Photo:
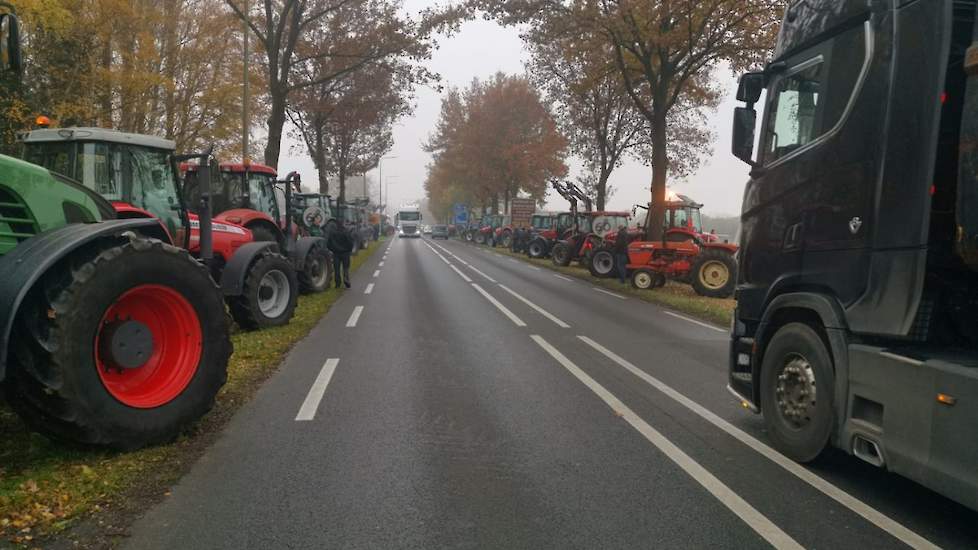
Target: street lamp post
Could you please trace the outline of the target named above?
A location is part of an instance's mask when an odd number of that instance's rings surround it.
[[[379,181],[379,203],[383,205],[383,195],[384,195],[382,187],[383,187],[382,165],[382,161],[386,159],[392,159],[399,158],[396,156],[388,156],[378,159],[378,169],[379,173],[378,177]]]

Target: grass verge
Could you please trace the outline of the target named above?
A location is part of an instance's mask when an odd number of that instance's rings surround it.
[[[0,400],[0,539],[22,545],[32,545],[65,529],[81,518],[112,509],[116,525],[101,523],[109,531],[124,528],[125,518],[139,515],[134,506],[127,507],[128,500],[139,499],[146,504],[164,497],[168,486],[177,480],[216,436],[233,414],[276,369],[291,347],[308,333],[343,293],[339,290],[331,289],[323,293],[300,297],[295,316],[288,325],[254,332],[240,332],[232,335],[234,353],[229,363],[228,382],[222,389],[211,412],[172,443],[128,453],[81,449],[55,442],[30,431],[4,403]],[[368,259],[380,244],[372,242],[370,247],[353,258],[350,270],[355,270]],[[95,538],[111,537],[112,533],[95,533]]]
[[[670,281],[663,287],[655,290],[643,291],[632,287],[630,283],[623,285],[615,278],[604,279],[593,277],[588,270],[574,263],[570,267],[555,266],[550,259],[532,259],[523,254],[518,254],[503,248],[496,248],[495,251],[537,266],[544,267],[563,274],[584,280],[593,285],[670,308],[702,320],[723,326],[729,326],[736,303],[734,299],[723,299],[711,298],[698,295],[690,285]]]

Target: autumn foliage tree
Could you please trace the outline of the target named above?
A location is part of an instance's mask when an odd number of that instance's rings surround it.
[[[653,206],[648,230],[650,239],[660,239],[663,226],[666,185],[671,167],[690,162],[683,154],[702,152],[702,147],[688,148],[688,144],[709,139],[703,124],[703,110],[716,107],[720,94],[713,74],[721,62],[736,70],[758,64],[773,47],[777,24],[785,6],[785,0],[701,0],[693,1],[645,0],[473,0],[483,9],[510,23],[529,23],[528,39],[541,45],[571,35],[593,35],[601,38],[635,107],[649,123],[652,172],[651,199]]]
[[[597,210],[604,210],[609,194],[608,181],[614,169],[621,165],[626,153],[630,152],[641,161],[647,157],[649,138],[648,123],[633,104],[615,68],[610,63],[609,48],[593,35],[580,35],[568,34],[551,41],[530,43],[531,60],[528,64],[529,73],[533,82],[553,105],[560,130],[569,140],[571,151],[585,162],[585,175],[578,180],[594,198]]]
[[[327,175],[335,176],[338,183],[338,199],[345,200],[347,179],[353,174],[362,174],[376,166],[381,157],[393,146],[392,127],[396,120],[410,112],[411,85],[398,79],[411,71],[404,65],[400,71],[391,65],[383,66],[368,66],[330,84],[307,88],[303,93],[297,94],[289,113],[297,133],[304,143],[319,173],[319,191],[325,194],[329,192]]]
[[[454,201],[481,205],[493,211],[497,210],[500,200],[508,207],[509,199],[522,193],[543,201],[549,178],[564,176],[567,170],[564,160],[568,144],[566,138],[559,133],[555,119],[527,77],[498,73],[488,81],[475,80],[464,92],[451,89],[444,99],[436,128],[424,148],[433,155],[425,186],[434,210],[443,212]]]
[[[34,116],[44,113],[60,125],[94,125],[126,131],[159,135],[175,140],[178,148],[185,150],[206,144],[216,144],[220,150],[229,148],[240,132],[242,62],[241,39],[232,14],[215,0],[26,0],[18,3],[18,11],[24,22],[26,69],[21,84],[5,83],[3,91],[7,144],[14,129],[28,128]],[[260,104],[256,99],[252,108],[260,113]]]

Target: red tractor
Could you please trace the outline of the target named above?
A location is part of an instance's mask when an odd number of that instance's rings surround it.
[[[310,293],[325,291],[330,285],[332,260],[323,237],[299,234],[301,225],[294,217],[301,187],[301,181],[297,172],[290,173],[284,181],[278,181],[276,172],[273,168],[258,164],[244,164],[222,163],[220,167],[220,178],[211,188],[211,203],[215,221],[243,226],[251,231],[255,241],[274,242],[292,262],[297,274],[301,291]],[[200,193],[197,183],[197,164],[185,165],[184,191],[189,203],[195,204]],[[327,223],[327,212],[322,211],[322,225]]]
[[[730,296],[736,283],[736,261],[737,245],[718,242],[716,236],[702,231],[700,211],[702,205],[683,195],[670,194],[666,207],[665,230],[662,242],[640,241],[645,234],[645,228],[630,230],[629,267],[634,287],[646,289],[664,285],[666,280],[671,278],[691,285],[698,294],[710,297],[726,298]],[[611,246],[617,238],[617,232],[611,232],[605,236],[603,244],[591,255],[588,267],[592,274],[599,277],[610,277],[614,272],[614,257],[611,251]]]
[[[627,224],[628,212],[593,212],[591,199],[579,188],[571,182],[560,182],[555,180],[551,183],[556,191],[569,201],[572,209],[569,213],[558,215],[558,228],[563,230],[559,238],[553,244],[550,252],[553,263],[559,266],[566,266],[576,259],[584,265],[588,264],[592,251],[601,244],[603,235],[623,224]],[[586,212],[578,213],[578,201],[584,201]],[[563,229],[569,223],[571,227]]]
[[[498,232],[507,222],[505,216],[498,214],[486,214],[483,218],[478,229],[473,235],[473,239],[476,244],[495,244],[494,237]]]
[[[181,188],[173,141],[151,136],[132,134],[97,128],[35,129],[24,138],[24,156],[30,161],[77,180],[111,202],[119,218],[156,218],[171,241],[202,260],[210,269],[213,279],[219,282],[232,316],[241,328],[253,329],[287,324],[292,317],[296,306],[299,285],[293,264],[278,252],[276,243],[255,241],[251,231],[239,225],[228,222],[210,222],[210,188],[201,188],[196,215],[188,208]],[[205,218],[212,231],[200,231]]]

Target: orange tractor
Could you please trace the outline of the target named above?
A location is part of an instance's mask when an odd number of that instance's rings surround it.
[[[719,241],[715,235],[703,232],[700,211],[702,205],[683,195],[670,193],[666,204],[665,221],[665,230],[662,241],[644,241],[645,227],[630,231],[629,260],[627,267],[634,287],[642,289],[649,289],[663,286],[668,278],[690,284],[699,295],[726,299],[732,294],[736,281],[737,264],[736,259],[737,245]],[[601,244],[591,253],[588,265],[589,271],[596,277],[611,277],[615,270],[612,246],[619,234],[615,231],[605,235]],[[646,206],[636,206],[646,210]]]

